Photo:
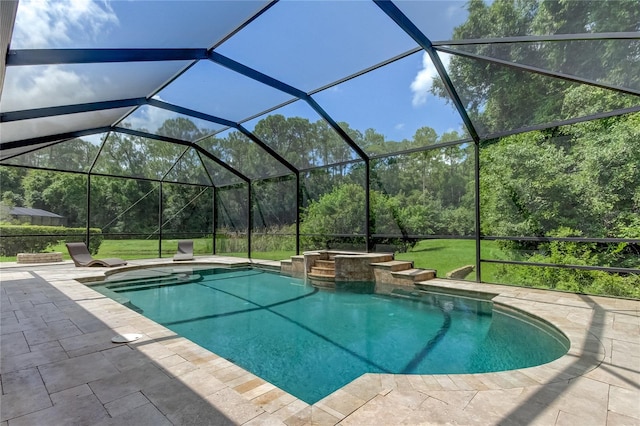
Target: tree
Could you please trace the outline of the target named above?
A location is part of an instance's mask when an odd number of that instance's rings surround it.
[[[0,223],[3,223],[8,224],[13,222],[13,218],[10,213],[12,206],[13,205],[8,205],[3,202],[0,202]]]
[[[622,236],[626,238],[640,238],[640,168],[640,147],[637,142],[640,135],[640,113],[636,113],[614,119],[606,119],[587,122],[570,126],[564,131],[579,141],[575,146],[572,159],[575,165],[575,190],[588,208],[588,215],[582,216],[582,222],[590,227],[584,231],[589,235],[613,237]]]
[[[452,55],[448,73],[473,122],[484,134],[572,118],[575,112],[562,107],[566,101],[566,93],[581,85],[554,78],[518,70],[484,61]],[[617,31],[638,31],[640,27],[640,11],[635,0],[615,1],[615,8],[605,1],[497,0],[488,5],[481,0],[473,0],[468,3],[468,20],[454,30],[453,39],[472,39],[496,37]],[[461,47],[466,51],[484,56],[497,58],[609,83],[615,85],[637,88],[640,78],[634,70],[640,45],[637,41],[629,43],[611,40],[599,42],[553,42],[480,44]],[[622,108],[631,97],[618,93],[609,108]],[[448,99],[442,80],[436,79],[432,88],[433,93]],[[595,48],[599,54],[592,54]]]
[[[334,191],[324,194],[316,201],[312,201],[305,210],[303,219],[301,223],[301,234],[314,235],[306,238],[310,240],[312,246],[319,248],[329,248],[341,239],[335,235],[363,235],[365,230],[365,213],[364,209],[365,203],[365,192],[363,187],[355,184],[345,184],[337,187]]]
[[[259,121],[254,128],[254,132],[258,138],[264,142],[290,162],[294,164],[299,168],[308,168],[315,164],[314,153],[311,147],[317,145],[318,136],[316,130],[308,120],[300,117],[294,117],[286,118],[278,113],[267,117]]]
[[[179,233],[192,233],[197,236],[201,236],[203,233],[208,234],[212,232],[213,217],[212,212],[212,190],[206,187],[194,186],[187,186],[176,184],[163,184],[163,211],[162,215],[163,223],[163,232],[168,233],[172,232]]]
[[[179,117],[177,118],[165,120],[162,125],[158,130],[158,134],[159,134],[177,139],[187,141],[195,141],[205,137],[209,134],[209,131],[203,129],[199,129],[194,122],[187,118],[183,117]]]
[[[580,206],[567,175],[572,171],[568,153],[548,140],[543,132],[532,132],[504,138],[482,150],[480,167],[481,171],[480,189],[481,199],[481,230],[484,235],[517,236],[542,236],[561,225],[575,228],[580,222],[581,212],[576,208]],[[566,215],[557,215],[561,211]]]
[[[27,169],[12,167],[0,167],[0,180],[2,191],[2,200],[0,200],[5,206],[24,206],[24,192],[22,186],[22,181],[27,173]]]

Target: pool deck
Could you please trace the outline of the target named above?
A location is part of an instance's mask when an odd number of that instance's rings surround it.
[[[443,424],[470,425],[640,425],[640,301],[636,301],[504,286],[436,279],[427,282],[442,287],[499,294],[492,300],[541,317],[556,326],[571,339],[569,354],[543,366],[498,373],[453,375],[410,375],[366,374],[311,406],[237,366],[76,281],[102,275],[119,268],[77,268],[69,261],[55,264],[27,265],[4,262],[0,264],[1,334],[0,342],[2,399],[0,409],[0,426],[29,425],[289,425],[432,425]],[[196,258],[202,262],[231,264],[247,263],[247,259],[213,256]],[[141,333],[143,338],[128,344],[112,344],[111,337],[127,333]],[[145,266],[171,262],[170,258],[130,261],[128,266]]]

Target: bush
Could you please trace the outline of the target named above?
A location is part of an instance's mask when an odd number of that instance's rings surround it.
[[[268,228],[258,229],[252,230],[252,252],[290,251],[295,251],[296,246],[295,233],[295,225],[283,225],[281,226],[275,226]]]
[[[55,226],[19,225],[14,225],[0,224],[0,256],[15,256],[19,253],[35,253],[45,251],[48,247],[64,242],[79,242],[84,241],[86,234],[86,228],[71,228]],[[101,229],[97,228],[90,228],[90,234],[89,249],[92,254],[97,254],[99,248],[104,238]]]
[[[499,282],[538,288],[551,289],[576,293],[632,298],[640,299],[640,276],[633,274],[612,273],[604,271],[551,267],[540,267],[521,265],[501,265],[497,269],[496,277]]]

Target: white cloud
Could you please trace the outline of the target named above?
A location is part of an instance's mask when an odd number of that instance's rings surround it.
[[[96,97],[91,83],[86,76],[81,75],[73,70],[57,65],[50,66],[18,67],[8,70],[5,79],[5,87],[3,91],[2,104],[3,109],[11,111],[43,107],[53,105],[66,105],[90,102]],[[52,98],[56,101],[51,102]]]
[[[94,145],[99,146],[102,142],[102,138],[104,137],[104,133],[96,133],[98,134],[85,135],[80,138]]]
[[[12,45],[12,49],[56,47],[67,46],[72,42],[76,45],[83,40],[93,40],[97,36],[107,31],[109,26],[118,24],[118,19],[110,6],[107,2],[99,3],[89,0],[20,0],[14,31]]]
[[[394,128],[397,130],[401,130],[405,128],[405,123],[399,123],[394,126]]]
[[[412,106],[417,107],[426,104],[434,78],[438,75],[437,71],[426,51],[423,55],[423,67],[417,74],[410,86],[411,90],[413,93]],[[441,56],[442,63],[447,69],[449,61],[449,56]]]
[[[160,108],[142,106],[123,121],[123,124],[128,124],[134,129],[144,129],[154,134],[163,125],[166,120],[174,118],[176,114],[174,112]],[[158,99],[160,97],[153,97]]]

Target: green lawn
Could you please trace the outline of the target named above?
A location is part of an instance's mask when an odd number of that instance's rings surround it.
[[[482,282],[532,286],[542,288],[552,288],[574,292],[578,285],[583,285],[580,291],[590,294],[600,294],[638,298],[637,286],[633,281],[633,277],[612,277],[608,275],[602,279],[602,273],[594,273],[587,284],[582,284],[577,278],[584,279],[584,273],[563,271],[562,277],[557,278],[558,271],[550,278],[540,276],[540,270],[536,271],[537,275],[523,269],[531,267],[507,267],[500,264],[482,263]],[[420,241],[413,249],[406,253],[396,253],[395,258],[399,260],[413,261],[416,268],[435,269],[438,277],[444,278],[449,271],[468,265],[475,265],[475,254],[476,248],[474,240],[436,239]],[[129,260],[158,257],[158,240],[103,240],[96,258],[118,257]],[[296,253],[291,250],[266,250],[275,244],[268,246],[257,244],[263,251],[254,251],[251,258],[269,260],[285,260]],[[481,253],[482,259],[508,259],[508,255],[500,249],[496,241],[482,241]],[[247,254],[242,251],[243,242],[233,240],[222,243],[217,247],[227,247],[236,251],[218,252],[219,255],[245,258]],[[193,239],[195,255],[210,255],[212,251],[212,241],[208,239]],[[178,240],[163,240],[163,257],[169,261],[176,252]],[[61,252],[65,261],[70,259],[64,244],[58,244],[47,250]],[[476,270],[464,278],[471,281],[476,280]],[[0,261],[7,262],[17,260],[13,257],[0,257]]]
[[[475,265],[475,253],[476,251],[475,240],[435,239],[433,240],[422,240],[412,249],[405,253],[396,253],[395,258],[399,260],[413,261],[415,267],[426,269],[436,269],[438,277],[444,278],[449,271],[468,265]],[[482,245],[481,256],[484,258],[499,258],[500,249],[497,246],[494,241],[483,241]],[[482,266],[482,275],[483,281],[491,281],[494,274],[495,265],[485,263]],[[466,277],[467,280],[475,280],[475,271]]]
[[[290,257],[295,255],[295,251],[274,251],[266,252],[263,251],[259,252],[252,252],[252,259],[271,260],[276,260],[276,261],[289,259]],[[247,253],[230,252],[228,253],[217,253],[217,255],[224,256],[247,258]]]
[[[404,253],[396,253],[395,258],[399,260],[413,261],[416,267],[427,269],[436,269],[438,277],[445,277],[446,273],[454,269],[467,265],[475,265],[475,240],[436,239],[420,241],[411,251]],[[99,251],[95,257],[100,258],[118,257],[128,260],[148,258],[157,258],[158,252],[158,240],[104,240],[101,245]],[[282,260],[290,258],[296,252],[284,250],[273,250],[271,251],[254,251],[251,256],[256,259],[275,260]],[[212,253],[211,239],[194,239],[194,254],[199,255],[207,255]],[[493,241],[485,241],[482,245],[482,254],[484,258],[501,258],[499,249]],[[177,240],[163,240],[162,249],[162,257],[171,258],[177,249]],[[482,276],[484,281],[492,281],[495,265],[489,264],[483,264]],[[59,244],[48,250],[63,252],[63,259],[70,260],[64,244]],[[234,252],[222,253],[218,255],[246,258],[246,252]],[[0,257],[0,261],[15,261],[16,257]],[[475,272],[467,276],[467,280],[475,280]]]
[[[103,240],[101,244],[98,253],[93,257],[100,258],[111,258],[116,257],[128,260],[150,258],[158,258],[158,240]],[[211,240],[194,239],[194,253],[198,255],[211,254],[212,250],[211,245]],[[162,257],[171,257],[176,253],[178,239],[174,240],[163,240],[162,247]],[[54,252],[62,252],[64,260],[70,260],[67,250],[63,242],[50,247],[47,251]],[[0,257],[0,261],[16,261],[16,256]]]
[[[93,257],[100,258],[111,258],[116,257],[128,260],[151,258],[158,258],[158,240],[104,240],[101,244],[98,253]],[[274,260],[284,260],[295,254],[295,251],[283,251],[253,252],[252,257],[257,259]],[[194,255],[210,255],[212,252],[212,241],[209,239],[194,239]],[[177,249],[178,239],[173,240],[163,240],[162,245],[162,257],[170,258],[176,253]],[[52,252],[62,252],[64,260],[71,260],[64,243],[50,247],[47,251]],[[219,252],[218,255],[247,258],[247,252],[237,252],[223,253]],[[5,256],[0,258],[1,262],[16,262],[16,256]]]
[[[445,277],[447,272],[466,265],[475,265],[475,240],[436,239],[420,241],[411,251],[404,253],[395,253],[395,259],[413,261],[415,267],[427,269],[436,269],[438,277]],[[285,260],[296,253],[292,251],[271,251],[267,252],[253,252],[252,257],[257,259],[274,260]],[[483,241],[482,246],[482,258],[501,259],[501,251],[493,241]],[[492,281],[496,265],[484,263],[482,267],[483,281]],[[230,253],[217,253],[221,255],[236,257],[247,257],[245,252],[232,252]],[[465,278],[470,281],[475,279],[475,271]]]
[[[395,253],[395,259],[413,261],[415,267],[426,269],[437,269],[437,277],[445,277],[447,272],[466,265],[475,265],[475,240],[436,239],[420,241],[411,251],[404,253]],[[257,259],[276,260],[287,259],[296,253],[290,251],[273,251],[269,252],[252,252],[252,257]],[[493,241],[482,241],[482,258],[497,259],[502,258],[502,252]],[[484,263],[482,267],[482,276],[484,281],[495,282],[494,272],[497,265]],[[246,257],[246,253],[218,253],[222,255],[237,257]],[[475,280],[475,271],[466,277],[467,280]]]
[[[100,246],[99,253],[94,257],[119,257],[125,259],[158,258],[158,240],[104,240]],[[204,255],[212,253],[212,241],[209,239],[194,239],[194,255]],[[178,239],[172,240],[162,240],[162,257],[171,257],[177,252]],[[67,251],[63,245],[59,247],[58,251]]]

